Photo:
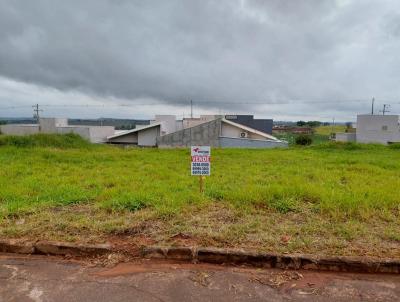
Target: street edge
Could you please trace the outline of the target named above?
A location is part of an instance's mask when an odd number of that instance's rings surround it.
[[[228,249],[196,247],[172,247],[150,246],[142,246],[139,253],[140,257],[150,259],[157,259],[174,260],[186,262],[199,263],[245,265],[262,268],[295,269],[343,272],[384,273],[400,274],[400,259],[378,259],[366,257],[332,256],[322,256],[299,254],[289,255],[249,251],[241,249]],[[29,242],[24,242],[12,240],[0,240],[0,252],[7,253],[52,255],[65,256],[79,256],[94,257],[102,255],[120,252],[118,249],[109,244],[95,244],[91,245],[60,242],[38,241],[33,243]],[[124,251],[125,254],[129,252]]]

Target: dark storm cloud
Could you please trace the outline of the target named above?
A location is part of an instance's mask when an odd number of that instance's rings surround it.
[[[359,103],[332,103],[336,100],[368,99],[373,96],[392,99],[399,95],[400,5],[396,0],[365,0],[353,1],[313,0],[305,1],[260,0],[249,1],[217,0],[179,1],[71,0],[67,1],[41,0],[0,0],[0,76],[7,78],[66,91],[77,91],[90,95],[127,99],[150,98],[177,105],[190,99],[215,102],[217,108],[233,108],[228,102],[284,102],[290,100],[297,104],[304,100],[327,100],[326,105],[311,105],[317,112],[342,109],[348,111],[360,109]]]

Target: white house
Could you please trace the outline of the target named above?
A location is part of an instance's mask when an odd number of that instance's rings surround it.
[[[357,120],[356,141],[362,143],[379,143],[384,144],[391,143],[400,142],[400,138],[399,115],[358,115]]]
[[[399,115],[376,115],[367,114],[363,115],[358,115],[357,120],[356,133],[340,133],[336,134],[336,141],[355,141],[361,143],[377,143],[381,144],[396,143],[400,142],[400,136]]]

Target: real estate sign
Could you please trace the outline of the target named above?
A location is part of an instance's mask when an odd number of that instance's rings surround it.
[[[210,146],[191,146],[191,175],[197,176],[201,176],[210,175],[210,154],[211,150]]]

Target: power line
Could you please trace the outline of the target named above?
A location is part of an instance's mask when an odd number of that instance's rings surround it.
[[[23,106],[16,106],[4,107],[0,107],[0,110],[4,110],[15,109],[25,108],[29,108],[33,107],[29,105],[25,105]]]
[[[367,100],[354,99],[356,100],[317,100],[313,101],[301,100],[274,101],[252,102],[254,101],[228,101],[206,100],[200,100],[195,102],[191,99],[189,104],[183,102],[181,103],[162,103],[158,102],[156,103],[152,102],[142,103],[134,103],[134,102],[127,104],[75,104],[41,104],[40,107],[125,107],[148,106],[166,106],[164,105],[176,106],[188,104],[191,108],[191,114],[193,109],[193,105],[201,106],[202,105],[208,104],[222,105],[220,104],[235,105],[282,105],[291,104],[295,105],[306,104],[333,104],[342,103],[357,102],[361,103],[368,102]],[[27,105],[25,106],[16,106],[0,107],[0,110],[7,110],[12,109],[27,108],[32,107]],[[373,105],[375,101],[375,98],[373,98]],[[400,104],[400,102],[396,102],[398,103],[393,104]]]

